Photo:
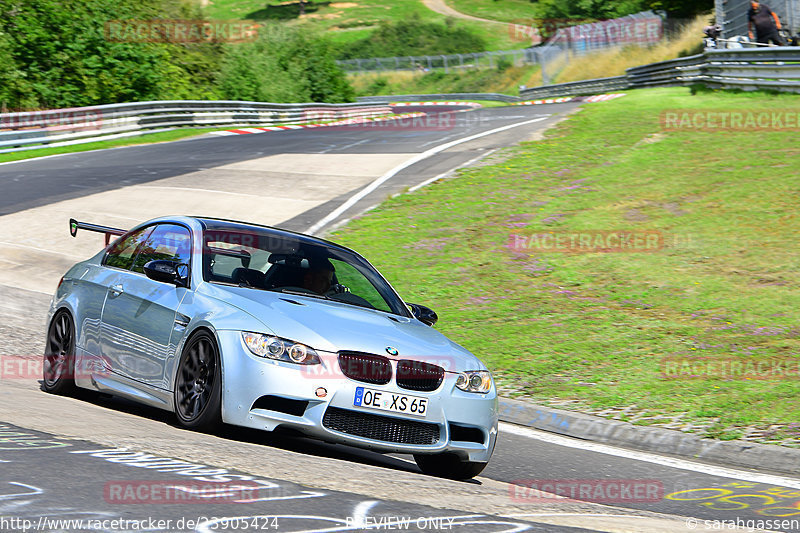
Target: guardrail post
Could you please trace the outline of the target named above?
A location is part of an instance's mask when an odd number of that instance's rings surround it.
[[[449,72],[448,67],[447,57],[445,55],[441,55],[443,61],[445,73],[447,73]]]

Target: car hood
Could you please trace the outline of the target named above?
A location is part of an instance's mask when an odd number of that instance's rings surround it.
[[[451,371],[478,370],[487,368],[475,356],[434,329],[417,320],[337,302],[274,292],[204,283],[201,287],[206,294],[243,310],[263,323],[265,327],[263,333],[269,333],[305,344],[317,350],[332,352],[345,350],[386,355],[389,347],[396,349],[399,353],[398,357],[432,362]]]

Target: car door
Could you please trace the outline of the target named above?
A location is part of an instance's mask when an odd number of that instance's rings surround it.
[[[181,317],[176,317],[179,305],[190,289],[150,279],[144,274],[143,267],[149,261],[163,259],[190,264],[191,252],[191,235],[188,228],[176,224],[159,224],[153,228],[148,237],[139,247],[129,269],[121,272],[109,289],[102,315],[101,347],[103,356],[110,362],[112,372],[157,388],[169,390],[170,386],[165,370],[168,359],[174,355],[176,347],[182,337],[186,321]]]
[[[149,227],[125,234],[114,242],[109,248],[100,265],[87,265],[85,273],[73,279],[81,304],[76,307],[76,323],[80,323],[78,345],[92,355],[97,356],[101,355],[100,339],[101,335],[101,322],[102,310],[106,300],[108,288],[114,284],[119,277],[120,269],[126,270],[132,266],[135,255],[139,247],[146,239],[153,228]]]

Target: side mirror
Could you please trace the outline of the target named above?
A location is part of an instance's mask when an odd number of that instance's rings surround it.
[[[431,309],[425,306],[418,304],[407,304],[411,311],[414,317],[429,326],[433,326],[438,320],[438,315]]]
[[[174,284],[179,287],[188,287],[188,264],[167,260],[154,260],[147,263],[142,267],[147,277],[156,281]]]

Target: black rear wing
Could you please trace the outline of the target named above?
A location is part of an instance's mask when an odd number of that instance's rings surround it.
[[[120,236],[126,233],[126,230],[82,222],[80,222],[74,219],[70,219],[69,223],[71,236],[76,237],[78,229],[81,229],[105,234],[105,244],[108,245],[112,236]]]

